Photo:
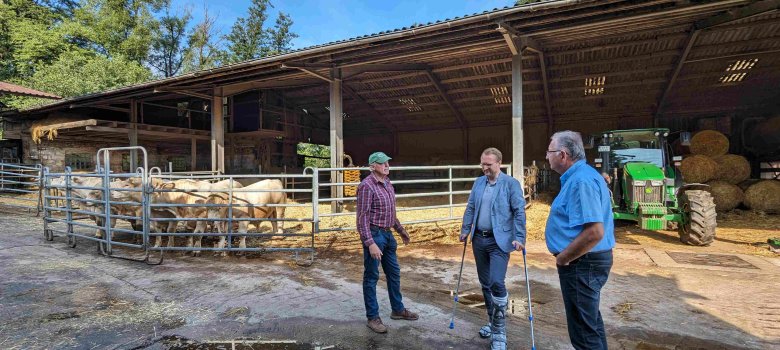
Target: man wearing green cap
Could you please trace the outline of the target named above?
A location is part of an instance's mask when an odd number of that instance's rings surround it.
[[[388,160],[392,159],[382,152],[375,152],[370,155],[368,160],[371,173],[360,183],[357,193],[357,226],[363,246],[364,258],[363,293],[367,319],[367,326],[372,330],[378,333],[386,333],[387,329],[379,316],[379,308],[376,296],[376,285],[379,278],[379,267],[380,263],[386,276],[388,292],[392,308],[391,319],[417,320],[419,316],[404,307],[400,290],[400,268],[396,254],[397,243],[390,229],[395,229],[401,237],[404,244],[408,244],[410,239],[408,234],[396,216],[395,191],[388,177],[390,168]]]

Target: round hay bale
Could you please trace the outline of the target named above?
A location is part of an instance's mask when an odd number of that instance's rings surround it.
[[[742,192],[747,191],[748,188],[754,184],[759,182],[763,180],[759,179],[748,179],[739,183],[738,186],[744,191]]]
[[[714,157],[724,155],[729,151],[729,141],[727,137],[718,131],[712,130],[705,130],[697,133],[692,137],[691,142],[690,149],[693,154],[706,155],[704,156]]]
[[[705,183],[713,179],[717,173],[718,163],[706,156],[702,155],[693,155],[683,159],[681,163],[680,169],[682,173],[683,179],[686,183]]]
[[[715,178],[732,184],[737,184],[749,178],[751,171],[750,165],[747,159],[743,156],[732,154],[727,154],[713,158],[718,164],[718,170]]]
[[[708,183],[709,187],[707,190],[712,196],[716,206],[716,210],[720,212],[733,210],[743,202],[744,198],[744,193],[738,186],[724,181],[715,180]]]
[[[765,180],[754,184],[745,191],[745,203],[750,209],[762,211],[770,213],[780,213],[780,181],[776,180]]]

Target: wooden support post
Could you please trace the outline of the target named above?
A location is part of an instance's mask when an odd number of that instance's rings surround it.
[[[191,138],[191,171],[197,171],[197,141],[195,138]]]
[[[523,116],[522,71],[522,55],[519,53],[512,56],[512,147],[512,174],[520,183],[522,189],[523,183],[523,153],[524,149],[523,140]]]
[[[330,167],[337,168],[343,167],[343,129],[342,82],[340,69],[331,69],[330,96],[330,149],[331,153],[330,160]],[[339,197],[343,197],[343,186],[331,186],[331,198]],[[334,170],[331,174],[331,183],[342,182],[343,172]],[[338,202],[334,201],[331,204],[332,213],[340,212],[341,207]]]
[[[212,171],[217,171],[222,174],[225,174],[224,153],[224,137],[223,104],[223,99],[218,88],[215,88],[212,99],[211,114],[211,147]]]
[[[138,146],[138,102],[134,99],[130,99],[130,108],[129,117],[131,125],[129,136],[129,146]],[[130,152],[129,167],[129,171],[127,172],[134,173],[138,165],[138,154],[136,150],[131,150]]]

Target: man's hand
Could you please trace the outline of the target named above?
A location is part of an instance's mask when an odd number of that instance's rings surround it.
[[[556,256],[556,265],[561,266],[568,266],[570,262],[571,261],[565,261],[563,258],[562,260],[563,256],[562,254],[558,254],[560,255]]]
[[[382,253],[376,243],[374,243],[369,246],[369,252],[372,258],[377,259],[375,260],[380,260],[382,256]]]
[[[512,244],[513,245],[515,250],[518,251],[524,250],[524,246],[518,241],[513,241]]]
[[[459,240],[461,242],[465,242],[469,234],[467,233],[462,233],[461,235],[460,233]]]
[[[410,237],[408,236],[402,236],[404,235],[401,236],[403,244],[406,245],[410,242]]]

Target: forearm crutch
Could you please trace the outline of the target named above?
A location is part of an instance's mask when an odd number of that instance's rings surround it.
[[[530,282],[528,276],[528,272],[526,256],[526,252],[525,248],[522,249],[523,257],[525,274],[526,278],[526,282],[528,297],[528,307],[529,313],[530,329],[532,345],[532,350],[535,350],[534,325],[533,327],[534,321],[531,300],[531,293]]]
[[[464,263],[466,250],[468,241],[468,236],[465,237],[463,250],[462,257],[456,287],[454,291],[454,301],[452,314],[451,319],[449,325],[449,329],[454,329],[454,320],[456,312],[458,302],[458,298],[459,288],[461,280]]]

